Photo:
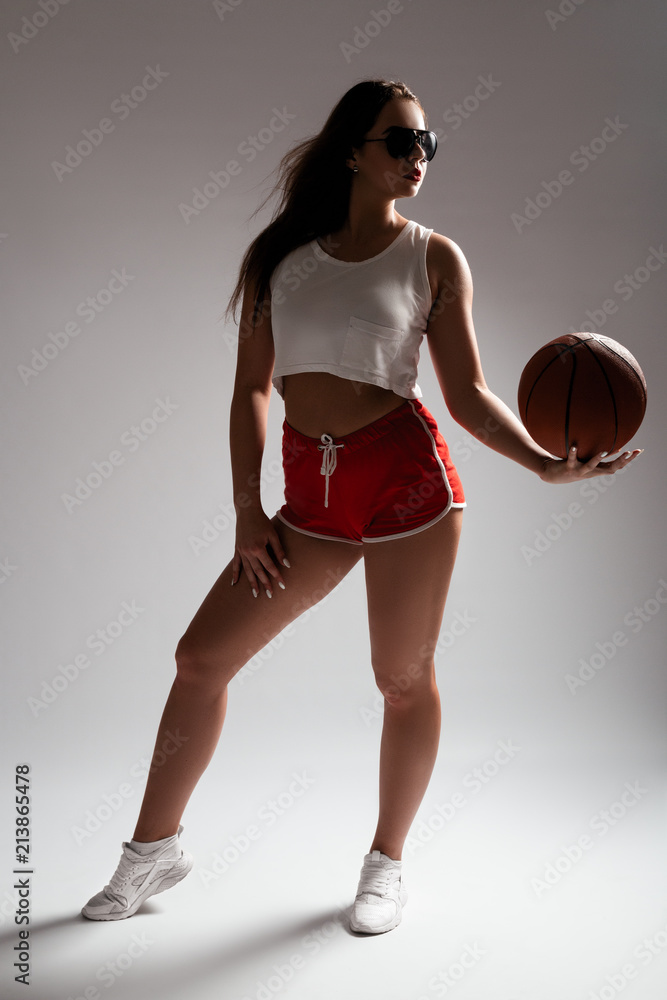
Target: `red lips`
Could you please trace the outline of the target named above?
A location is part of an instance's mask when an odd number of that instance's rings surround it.
[[[422,175],[420,171],[415,170],[409,174],[403,176],[408,179],[412,179],[417,181],[421,179]]]

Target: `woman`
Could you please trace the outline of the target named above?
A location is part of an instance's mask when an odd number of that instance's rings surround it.
[[[441,716],[433,659],[458,544],[466,498],[434,418],[420,402],[416,374],[419,346],[424,333],[445,402],[454,419],[472,434],[493,426],[484,443],[552,483],[568,483],[621,470],[641,452],[628,452],[604,464],[604,453],[579,463],[574,447],[566,460],[556,459],[535,443],[508,407],[488,389],[481,369],[471,315],[472,285],[468,264],[456,243],[396,214],[395,200],[417,195],[437,144],[418,99],[401,83],[370,79],[351,88],[334,108],[320,134],[297,145],[281,162],[283,197],[273,221],[248,247],[229,307],[233,315],[243,294],[236,377],[230,415],[230,445],[237,524],[234,554],[195,615],[176,649],[177,672],[158,731],[155,754],[133,840],[126,844],[112,881],[82,909],[87,918],[104,920],[130,917],[147,897],[177,883],[191,870],[192,858],[180,848],[181,815],[217,744],[227,708],[227,685],[243,665],[364,557],[373,672],[385,700],[380,762],[380,803],[377,827],[364,862],[350,923],[354,931],[381,933],[398,925],[406,898],[402,875],[402,847],[428,784],[436,758]],[[271,519],[260,506],[260,472],[272,383],[284,399],[283,450],[286,503]],[[177,750],[161,752],[175,731],[182,737]]]

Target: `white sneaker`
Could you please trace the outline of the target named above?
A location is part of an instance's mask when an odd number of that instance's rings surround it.
[[[402,861],[395,861],[377,849],[365,856],[358,888],[350,919],[350,926],[353,931],[368,933],[382,933],[392,929],[400,923],[403,907],[407,900],[407,893],[403,884],[402,871]]]
[[[120,862],[108,885],[88,901],[81,911],[86,918],[96,920],[113,920],[126,918],[134,914],[144,900],[175,885],[189,873],[193,864],[193,857],[181,849],[178,857],[163,857],[174,850],[168,845],[157,849],[152,854],[141,855],[132,849],[128,842],[124,842]],[[177,836],[181,834],[183,827],[179,826]]]

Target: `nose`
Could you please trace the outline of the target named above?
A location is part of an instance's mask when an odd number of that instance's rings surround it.
[[[426,160],[426,156],[425,149],[421,144],[419,140],[416,143],[416,147],[419,151],[420,157]]]
[[[427,162],[424,151],[420,144],[417,142],[406,159],[406,161],[412,169],[419,167],[420,170],[423,170]]]
[[[410,161],[416,156],[417,161],[420,160],[426,160],[424,148],[423,148],[418,139],[416,139],[413,147],[409,155]]]

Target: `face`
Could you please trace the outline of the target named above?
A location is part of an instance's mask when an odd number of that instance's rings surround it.
[[[357,166],[359,171],[353,177],[360,179],[393,199],[414,196],[419,190],[425,176],[427,164],[422,147],[417,143],[406,157],[398,159],[388,153],[386,143],[371,141],[363,144],[347,162],[350,167]],[[384,105],[374,125],[364,137],[368,140],[382,139],[389,126],[399,126],[421,130],[427,128],[420,108],[413,100],[393,99]],[[407,176],[416,171],[413,177]]]

